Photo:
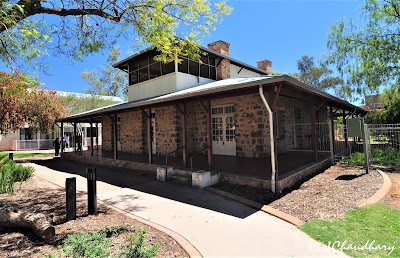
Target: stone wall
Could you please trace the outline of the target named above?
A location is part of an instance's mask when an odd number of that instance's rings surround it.
[[[181,141],[180,139],[179,128],[178,129],[180,119],[177,113],[178,111],[175,105],[169,105],[167,106],[154,108],[155,114],[155,126],[156,150],[156,154],[161,155],[165,155],[170,152],[176,150]]]
[[[207,146],[207,131],[206,112],[204,108],[199,100],[192,100],[187,102],[186,106],[187,112],[187,136],[188,140],[187,142],[189,155],[201,150]]]
[[[252,94],[250,95],[236,96],[234,105],[235,109],[236,135],[236,151],[238,157],[246,157],[259,158],[267,156],[266,151],[263,145],[263,139],[268,135],[264,132],[269,130],[269,125],[267,117],[265,115],[265,108],[259,95],[257,94]]]
[[[113,149],[113,123],[110,117],[106,115],[105,115],[103,116],[102,117],[102,149],[108,151],[112,151]]]
[[[269,129],[269,120],[268,113],[258,93],[212,100],[212,106],[233,104],[235,109],[236,153],[238,157],[263,158],[268,157],[270,152]],[[309,103],[280,96],[276,109],[278,122],[279,134],[276,139],[278,154],[289,150],[310,148],[310,137],[311,133]],[[155,107],[155,120],[156,154],[164,155],[182,146],[182,116],[174,103],[166,106]],[[119,114],[121,126],[121,152],[147,153],[147,135],[146,122],[147,118],[140,109]],[[200,101],[195,99],[186,101],[187,123],[187,146],[189,156],[207,146],[207,131],[206,112]],[[103,116],[103,149],[112,151],[113,137],[113,131],[112,120],[107,116]],[[318,111],[317,122],[326,122],[328,118],[327,107],[323,106]],[[177,151],[176,155],[181,155],[181,151]],[[294,124],[307,124],[299,126]]]
[[[142,110],[134,110],[126,112],[119,114],[121,126],[120,133],[121,143],[121,151],[126,152],[140,154],[144,153],[145,146],[144,141],[146,129],[146,124],[143,120],[143,114]]]

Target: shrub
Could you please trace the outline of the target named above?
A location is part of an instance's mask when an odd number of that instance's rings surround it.
[[[83,257],[81,258],[91,257],[95,258],[110,257],[110,253],[111,239],[107,238],[105,233],[100,233],[96,232],[90,233],[84,232],[80,233],[68,235],[67,239],[64,242],[61,251],[66,257]]]
[[[379,165],[393,165],[399,167],[400,165],[400,151],[399,151],[394,148],[388,148],[384,150],[380,149],[376,149],[372,150],[371,157],[372,162]],[[342,157],[342,161],[348,163],[358,165],[364,165],[365,163],[365,157],[364,153],[357,152],[352,154],[348,157]]]
[[[34,168],[28,166],[24,166],[20,164],[16,164],[14,161],[9,159],[7,155],[0,155],[0,193],[10,193],[14,192],[15,186],[14,188],[15,182],[24,181],[33,176]]]
[[[147,231],[145,230],[140,230],[134,234],[130,234],[127,236],[128,244],[125,245],[121,247],[120,252],[120,257],[133,258],[149,258],[156,257],[158,252],[159,246],[159,244],[149,244],[146,240]]]
[[[342,161],[348,163],[358,165],[364,165],[365,163],[365,157],[364,153],[357,152],[352,154],[348,157],[342,157]]]
[[[159,244],[149,244],[146,240],[147,234],[146,230],[142,230],[138,231],[133,234],[128,234],[126,237],[126,243],[120,246],[118,254],[112,254],[110,249],[112,242],[110,238],[112,235],[131,230],[126,226],[114,226],[112,227],[103,229],[99,232],[95,232],[89,233],[85,232],[81,233],[71,234],[64,240],[62,245],[58,250],[57,254],[50,253],[45,257],[80,257],[84,258],[89,257],[97,258],[108,257],[135,258],[152,258],[157,256],[159,247]]]

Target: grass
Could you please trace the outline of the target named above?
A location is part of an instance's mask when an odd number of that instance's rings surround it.
[[[326,244],[328,246],[340,250],[353,257],[400,257],[400,210],[381,204],[375,204],[367,207],[348,211],[343,219],[329,220],[313,220],[306,223],[299,228],[315,239]]]
[[[14,159],[19,158],[23,158],[40,157],[50,157],[54,156],[54,153],[39,153],[21,152],[14,152]],[[4,154],[8,155],[8,152],[0,152],[0,155],[4,155]]]

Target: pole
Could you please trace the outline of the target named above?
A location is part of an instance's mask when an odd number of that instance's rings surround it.
[[[333,136],[332,132],[333,128],[332,127],[332,123],[328,123],[329,133],[329,140],[330,148],[331,162],[333,166],[334,164],[334,153]]]
[[[96,179],[96,168],[87,168],[87,180],[88,200],[88,213],[89,215],[93,214],[97,214],[97,198]]]
[[[369,138],[368,140],[368,135],[366,132],[366,128],[364,120],[364,117],[361,117],[361,126],[363,142],[363,147],[365,159],[365,164],[366,174],[370,173],[369,172],[369,159],[368,146]]]
[[[72,178],[66,178],[66,217],[67,221],[76,219],[76,178],[74,177],[70,177]]]

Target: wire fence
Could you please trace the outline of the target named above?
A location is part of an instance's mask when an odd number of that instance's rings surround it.
[[[372,163],[379,164],[392,164],[396,165],[400,163],[400,124],[369,124],[366,126],[369,142],[368,151],[369,151]]]

